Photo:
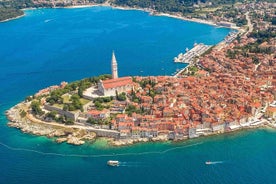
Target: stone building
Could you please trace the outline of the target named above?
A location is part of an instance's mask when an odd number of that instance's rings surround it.
[[[112,79],[104,80],[100,80],[98,84],[98,89],[100,93],[104,96],[116,96],[116,92],[118,94],[129,91],[133,88],[133,82],[131,77],[124,77],[118,78],[118,68],[116,58],[114,52],[112,54],[111,66],[112,70]]]

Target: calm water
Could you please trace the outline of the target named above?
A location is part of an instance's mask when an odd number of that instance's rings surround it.
[[[113,148],[107,147],[105,142],[100,140],[95,143],[77,147],[64,144],[58,145],[51,139],[23,134],[19,131],[6,126],[7,120],[3,113],[9,108],[41,88],[58,83],[64,80],[71,81],[104,73],[110,73],[110,67],[111,51],[115,50],[119,66],[119,75],[158,75],[171,74],[185,65],[177,65],[172,62],[173,57],[187,48],[191,48],[195,42],[202,42],[206,44],[214,44],[222,40],[229,30],[165,17],[154,17],[140,11],[130,11],[114,10],[108,7],[95,7],[79,9],[43,9],[26,11],[26,16],[17,20],[0,24],[0,77],[1,81],[0,96],[0,183],[41,184],[80,183],[84,184],[99,183],[224,183],[275,183],[276,150],[275,131],[259,130],[193,140],[182,143],[150,143],[120,148]],[[106,161],[110,159],[117,159],[121,162],[120,167],[112,168],[106,166]],[[215,161],[213,165],[204,165],[205,160]]]

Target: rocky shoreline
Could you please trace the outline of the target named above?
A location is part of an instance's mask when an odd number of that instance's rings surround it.
[[[125,146],[134,144],[138,143],[153,142],[162,142],[169,141],[168,137],[166,136],[168,135],[159,135],[159,136],[151,138],[140,138],[124,139],[117,139],[119,140],[112,139],[108,139],[108,143],[113,146]]]
[[[24,133],[26,133],[41,136],[45,136],[49,138],[55,138],[56,143],[61,143],[65,142],[69,144],[76,145],[81,145],[85,143],[85,141],[91,141],[95,140],[96,136],[97,135],[93,132],[82,129],[73,128],[69,126],[68,127],[62,124],[59,126],[55,125],[57,124],[35,122],[30,120],[26,117],[21,117],[20,114],[20,110],[24,109],[28,106],[27,105],[26,103],[22,102],[8,110],[9,111],[6,111],[7,118],[11,121],[6,124],[10,127],[18,128],[19,129]]]
[[[30,120],[27,116],[23,118],[20,115],[20,111],[29,105],[23,101],[10,109],[6,111],[6,117],[10,120],[7,125],[11,127],[19,129],[24,133],[40,136],[45,136],[49,138],[55,138],[55,143],[62,143],[66,142],[68,144],[76,145],[80,145],[85,144],[86,141],[93,141],[97,138],[96,133],[82,129],[73,128],[67,125],[62,124],[59,126],[47,122],[41,123],[35,122]],[[164,141],[168,141],[167,136],[163,135],[159,135],[158,137],[150,138],[152,139],[147,138],[127,139],[122,139],[106,138],[109,145],[114,146],[122,146],[131,145],[137,143],[153,141],[153,142]]]
[[[28,110],[29,103],[21,102],[15,106],[10,109],[6,111],[6,116],[11,121],[6,124],[10,127],[13,127],[19,129],[24,133],[36,135],[41,136],[45,136],[49,138],[54,138],[56,143],[65,143],[75,145],[81,145],[87,142],[95,141],[97,137],[96,133],[92,131],[85,127],[77,127],[73,125],[66,125],[53,122],[47,122],[36,119],[30,114],[27,113],[26,117],[21,117],[20,113],[23,110],[27,112]],[[107,141],[109,145],[114,146],[124,146],[131,145],[136,143],[151,142],[162,142],[170,140],[166,134],[162,135],[162,134],[156,137],[148,138],[142,138],[120,139],[110,138],[104,137]],[[245,128],[241,128],[225,132],[213,132],[207,133],[198,137],[206,136],[210,136],[242,130],[246,129],[261,128],[259,127],[268,128],[274,128],[276,127],[269,123],[265,123],[258,126],[250,126]],[[188,137],[184,137],[178,140],[173,141],[183,141],[188,139]]]

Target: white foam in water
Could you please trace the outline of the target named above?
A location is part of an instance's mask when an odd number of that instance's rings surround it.
[[[146,163],[138,162],[119,162],[119,165],[117,166],[122,167],[145,167],[148,166],[144,164]]]
[[[208,161],[204,163],[207,165],[213,165],[220,164],[224,163],[224,161]]]
[[[54,19],[48,19],[43,22],[47,23],[53,20]]]
[[[1,145],[6,148],[13,151],[20,151],[31,152],[43,155],[59,156],[64,157],[84,157],[88,158],[99,157],[108,157],[121,156],[138,155],[156,154],[164,154],[173,150],[180,149],[181,149],[202,144],[202,142],[194,144],[177,147],[172,148],[161,151],[146,152],[130,153],[122,153],[114,154],[116,153],[110,154],[106,154],[92,155],[88,155],[70,154],[65,154],[49,152],[44,152],[36,150],[29,149],[23,148],[18,148],[9,146],[1,142],[0,141],[0,145]],[[124,163],[123,161],[122,164]]]

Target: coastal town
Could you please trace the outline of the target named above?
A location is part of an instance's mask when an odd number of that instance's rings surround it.
[[[261,127],[269,127],[276,128],[276,38],[276,28],[271,21],[275,16],[275,3],[260,2],[243,4],[238,6],[239,10],[245,12],[246,25],[230,35],[221,43],[212,47],[199,44],[187,54],[180,55],[176,60],[180,62],[185,62],[190,64],[174,76],[151,76],[147,77],[137,76],[119,76],[120,62],[116,60],[115,52],[112,53],[111,62],[111,75],[104,75],[97,77],[91,77],[77,82],[69,83],[63,82],[59,85],[49,87],[40,91],[33,96],[27,97],[25,101],[8,110],[6,114],[10,121],[9,126],[16,127],[27,133],[52,137],[58,137],[55,141],[78,145],[99,137],[108,137],[113,145],[125,145],[137,142],[174,140],[174,141],[229,132],[242,129]],[[218,20],[233,22],[230,17]]]

